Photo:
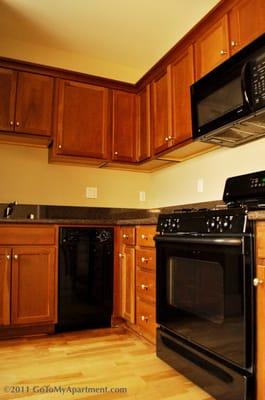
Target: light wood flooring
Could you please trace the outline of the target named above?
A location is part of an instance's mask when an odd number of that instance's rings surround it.
[[[84,331],[47,336],[0,341],[0,400],[16,399],[43,400],[62,399],[83,400],[87,399],[128,400],[213,400],[210,396],[155,356],[155,347],[122,328],[114,328],[97,331]],[[127,393],[77,393],[73,394],[69,391],[64,394],[48,392],[40,394],[39,390],[52,390],[56,387],[67,390],[71,388],[106,388],[126,388]],[[24,393],[12,393],[12,391],[24,389]],[[10,392],[4,392],[6,385]]]

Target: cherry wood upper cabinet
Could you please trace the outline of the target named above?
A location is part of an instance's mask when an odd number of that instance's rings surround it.
[[[11,248],[0,247],[0,326],[10,325],[10,306],[11,284]]]
[[[233,54],[252,41],[257,37],[263,33],[265,29],[265,0],[239,0],[232,9],[229,14],[230,45],[231,53]]]
[[[5,130],[9,131],[14,129],[15,107],[16,85],[16,81],[17,73],[11,69],[0,68],[0,130]]]
[[[192,45],[180,52],[179,56],[175,60],[169,67],[169,71],[171,84],[172,104],[172,136],[171,141],[176,144],[178,144],[192,137],[191,109],[190,98],[190,87],[194,81],[194,72],[193,47]]]
[[[151,85],[151,126],[153,149],[153,153],[156,154],[168,148],[171,132],[171,99],[170,76],[165,68],[153,81]]]
[[[105,88],[77,82],[64,80],[59,80],[57,89],[58,97],[58,115],[56,125],[55,145],[57,154],[84,157],[89,157],[103,159],[107,158],[107,145],[109,122],[109,98],[108,89]]]
[[[198,33],[197,41],[196,39],[195,44],[196,74],[196,79],[200,78],[206,74],[211,70],[224,61],[229,58],[229,49],[228,26],[228,17],[226,14],[216,22],[207,24],[205,28]]]
[[[138,115],[139,121],[139,134],[137,142],[137,160],[140,161],[144,160],[150,157],[150,99],[150,85],[148,85],[138,93],[138,107],[139,117]]]
[[[19,72],[18,75],[17,91],[16,112],[15,131],[20,132],[40,135],[43,136],[50,136],[52,127],[53,99],[54,79],[50,77],[26,72]]]
[[[137,130],[139,125],[137,119],[137,94],[126,92],[118,90],[114,90],[113,93],[112,138],[112,159],[115,160],[132,162],[136,161],[136,138],[138,134]]]
[[[13,248],[12,267],[12,304],[11,321],[12,325],[35,324],[43,322],[55,322],[55,314],[56,316],[55,303],[56,271],[55,264],[55,248],[50,246],[18,246]]]
[[[48,76],[20,71],[18,72],[8,69],[0,68],[0,130],[9,131],[15,133],[24,133],[42,136],[51,136],[52,125],[54,78]]]

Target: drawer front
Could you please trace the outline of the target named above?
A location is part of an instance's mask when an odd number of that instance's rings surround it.
[[[56,244],[56,228],[53,226],[43,226],[17,225],[9,225],[5,226],[0,226],[0,245],[15,245],[19,244],[24,245],[52,245]]]
[[[153,271],[155,271],[156,267],[156,254],[155,249],[146,249],[142,248],[136,250],[136,267],[138,268],[145,269]]]
[[[137,298],[137,317],[136,321],[138,326],[139,326],[142,331],[143,335],[147,334],[147,336],[155,339],[156,331],[156,308],[154,304],[152,304],[146,303],[139,298]]]
[[[155,247],[155,243],[153,239],[156,233],[156,226],[154,225],[148,225],[144,226],[137,226],[136,229],[136,238],[137,236],[136,244],[140,246],[142,246]]]
[[[256,253],[258,258],[265,258],[265,222],[261,221],[259,221],[257,222],[256,235],[256,242],[257,246]]]
[[[141,270],[137,270],[136,275],[136,290],[137,296],[142,298],[142,300],[147,300],[153,302],[155,302],[156,298],[156,288],[155,273]]]
[[[135,245],[135,227],[122,227],[120,232],[121,236],[121,243],[127,245]]]

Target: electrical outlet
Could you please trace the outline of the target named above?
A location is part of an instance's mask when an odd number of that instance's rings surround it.
[[[204,180],[201,178],[200,177],[197,181],[197,191],[198,193],[202,193],[204,189]]]
[[[92,199],[96,199],[98,197],[97,188],[98,187],[86,187],[86,193],[85,191],[86,198]]]
[[[146,192],[144,191],[140,191],[139,194],[139,199],[141,202],[145,202],[146,200]]]

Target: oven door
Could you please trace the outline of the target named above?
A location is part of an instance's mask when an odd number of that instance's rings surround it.
[[[253,365],[253,309],[254,305],[253,294],[253,235],[210,235],[160,236],[156,236],[157,258],[157,321],[160,325],[191,344],[209,352],[235,365],[245,369],[251,369]]]

